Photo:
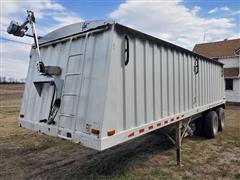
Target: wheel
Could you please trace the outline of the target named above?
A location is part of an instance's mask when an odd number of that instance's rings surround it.
[[[203,122],[202,117],[199,118],[194,121],[195,128],[194,133],[194,135],[200,136],[203,136],[204,135],[203,132]]]
[[[225,113],[223,108],[221,107],[219,107],[216,111],[216,112],[218,116],[218,131],[223,131],[225,124]]]
[[[204,124],[204,133],[206,137],[210,139],[215,137],[217,135],[218,129],[218,116],[216,112],[214,111],[210,111],[205,115]]]

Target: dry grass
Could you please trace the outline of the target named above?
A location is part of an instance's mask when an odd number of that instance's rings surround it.
[[[4,84],[0,84],[0,107],[12,106],[19,107],[21,100],[24,87],[24,85],[22,84],[10,84],[8,85]]]
[[[180,168],[176,166],[175,157],[175,151],[170,142],[160,135],[150,134],[102,152],[98,152],[70,142],[40,134],[17,127],[17,119],[20,99],[16,99],[22,91],[22,87],[6,87],[0,86],[1,90],[0,127],[0,179],[100,179],[240,179],[240,160],[239,156],[240,152],[240,107],[227,107],[226,112],[227,121],[225,131],[218,134],[218,138],[209,140],[198,137],[185,138],[183,144],[183,167]],[[4,92],[9,96],[3,96]]]

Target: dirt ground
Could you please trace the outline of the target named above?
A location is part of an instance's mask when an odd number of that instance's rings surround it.
[[[149,134],[139,138],[112,148],[103,152],[99,152],[68,141],[44,135],[21,128],[17,126],[17,120],[23,87],[22,85],[0,85],[0,179],[64,179],[68,180],[73,179],[240,179],[240,107],[232,106],[226,108],[226,127],[224,132],[218,134],[217,138],[211,140],[195,136],[184,139],[182,148],[183,150],[183,167],[176,166],[175,155],[175,150],[171,142],[164,137],[155,133]]]

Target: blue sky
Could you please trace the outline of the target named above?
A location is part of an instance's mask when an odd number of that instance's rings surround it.
[[[222,40],[226,38],[230,39],[239,38],[240,20],[240,0],[217,0],[209,1],[197,0],[193,1],[187,0],[181,0],[171,1],[163,0],[147,1],[140,0],[136,1],[130,0],[126,1],[122,0],[87,1],[67,0],[25,0],[23,1],[1,0],[1,70],[1,76],[20,78],[25,78],[28,65],[28,57],[30,45],[15,43],[4,39],[8,39],[32,44],[32,40],[26,37],[22,38],[18,38],[8,35],[5,31],[11,19],[21,21],[25,20],[25,13],[26,9],[32,9],[37,17],[37,26],[39,35],[43,35],[53,30],[63,26],[85,20],[106,19],[113,19],[123,24],[131,27],[186,48],[191,50],[196,43],[216,41]]]
[[[79,15],[83,17],[85,19],[99,19],[97,18],[104,19],[109,19],[108,14],[119,6],[123,1],[116,0],[108,1],[86,1],[70,1],[64,0],[66,1],[57,1],[59,2],[63,4],[64,4],[64,6],[76,12],[79,12]]]

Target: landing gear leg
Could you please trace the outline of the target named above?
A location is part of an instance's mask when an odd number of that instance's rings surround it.
[[[175,138],[171,137],[168,133],[164,133],[165,136],[173,143],[176,148],[176,155],[177,165],[181,167],[182,164],[181,163],[182,158],[181,153],[181,148],[182,140],[185,136],[189,135],[193,135],[193,132],[190,126],[191,118],[189,118],[187,122],[183,122],[183,121],[176,122],[175,129]]]
[[[181,134],[182,122],[180,121],[181,122],[177,122],[176,127],[175,138],[176,142],[175,146],[176,144],[176,151],[177,165],[180,166],[181,166],[181,158],[182,160],[181,155],[181,146],[182,136]]]

